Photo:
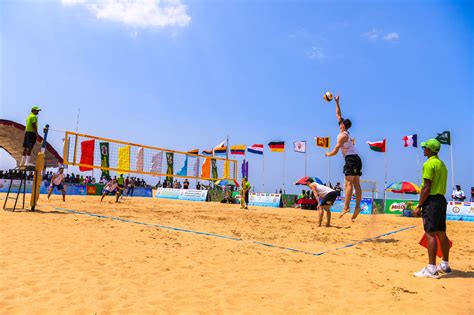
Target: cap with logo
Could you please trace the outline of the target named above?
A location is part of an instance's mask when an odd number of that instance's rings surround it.
[[[30,109],[33,111],[33,110],[37,111],[41,111],[41,108],[38,106],[34,106]]]
[[[440,151],[441,147],[441,143],[437,140],[433,138],[421,143],[421,147],[423,148],[427,148],[436,153]]]

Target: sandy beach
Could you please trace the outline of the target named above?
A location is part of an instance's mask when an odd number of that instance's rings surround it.
[[[470,314],[474,312],[472,293],[474,286],[474,246],[472,242],[474,224],[467,222],[448,222],[448,234],[454,243],[450,260],[455,273],[440,279],[416,279],[411,274],[427,264],[427,252],[417,244],[423,233],[420,219],[398,217],[389,215],[361,216],[356,223],[351,223],[349,215],[340,220],[333,213],[333,228],[315,228],[316,212],[292,209],[253,208],[248,211],[239,210],[239,205],[186,202],[146,198],[127,198],[117,205],[110,196],[100,203],[97,196],[68,196],[65,204],[58,195],[47,201],[41,196],[37,212],[0,212],[0,313],[218,313],[265,313],[286,314],[290,313],[425,314],[433,313]],[[348,244],[412,226],[416,227],[350,247],[334,250]],[[319,256],[261,245],[256,241],[313,253],[328,252]],[[169,229],[165,227],[171,227],[231,237],[225,238]],[[107,217],[97,217],[59,210],[60,208],[97,214]],[[116,217],[136,222],[114,220],[109,217]],[[164,227],[160,227],[136,223],[160,224]]]

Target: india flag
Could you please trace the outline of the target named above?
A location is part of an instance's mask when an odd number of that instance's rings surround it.
[[[378,152],[386,152],[386,139],[383,139],[385,140],[372,142],[367,141],[367,143],[369,146],[371,150]]]
[[[404,147],[417,147],[417,134],[413,134],[413,135],[404,136],[402,139],[404,144]]]

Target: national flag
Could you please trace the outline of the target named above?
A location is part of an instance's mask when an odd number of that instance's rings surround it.
[[[246,145],[234,145],[232,146],[231,147],[231,154],[234,155],[245,155],[246,147]]]
[[[250,153],[258,154],[259,155],[263,155],[264,151],[264,145],[262,144],[254,144],[248,148],[247,151]]]
[[[386,139],[383,139],[385,140],[372,142],[367,141],[366,143],[368,144],[371,150],[378,152],[386,152]]]
[[[404,136],[402,139],[404,143],[404,147],[417,147],[417,134],[413,134],[413,135]]]
[[[268,145],[270,149],[271,152],[284,152],[285,150],[285,142],[283,141],[279,141],[275,142],[272,142],[268,143]]]
[[[324,148],[329,148],[330,146],[330,137],[316,137],[314,138],[316,142],[316,146]]]
[[[438,136],[435,138],[442,144],[451,145],[451,140],[450,131],[443,131],[442,133],[438,133]]]
[[[294,151],[300,153],[306,153],[306,141],[298,141],[294,142]]]
[[[88,165],[93,166],[94,164],[94,156],[95,140],[87,140],[81,142],[81,151],[80,164]],[[94,168],[91,167],[85,166],[79,166],[80,171],[90,171]]]
[[[225,147],[214,148],[214,154],[217,155],[226,155],[227,151],[227,147],[223,146]]]
[[[212,155],[213,154],[213,150],[203,150],[201,153],[204,155]]]
[[[193,154],[198,155],[199,153],[199,149],[194,149],[187,152],[189,154]]]

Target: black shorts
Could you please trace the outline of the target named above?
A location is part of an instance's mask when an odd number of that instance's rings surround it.
[[[357,154],[353,154],[355,155],[346,155],[345,158],[345,164],[343,168],[343,173],[347,176],[362,176],[362,162],[360,158]]]
[[[23,144],[23,148],[32,149],[36,143],[36,133],[34,132],[25,132],[24,140]]]
[[[422,210],[422,215],[424,227],[425,232],[446,232],[446,220],[447,202],[444,196],[439,194],[437,195],[430,195],[427,199],[423,205]]]
[[[329,192],[320,202],[322,204],[320,204],[321,206],[332,205],[336,199],[339,195],[340,194],[336,191],[331,191],[333,192]]]

